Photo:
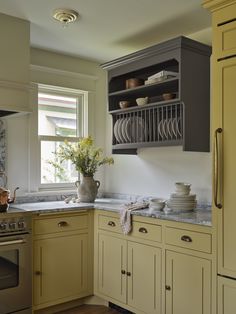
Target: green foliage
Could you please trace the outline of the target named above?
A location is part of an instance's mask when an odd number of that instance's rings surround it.
[[[56,154],[59,159],[61,163],[65,160],[71,160],[75,166],[77,171],[86,176],[93,176],[99,167],[106,164],[110,165],[115,163],[112,157],[103,157],[103,153],[101,148],[95,148],[93,145],[93,141],[90,136],[86,137],[80,139],[78,143],[70,143],[67,141],[60,145],[58,151],[57,149]]]

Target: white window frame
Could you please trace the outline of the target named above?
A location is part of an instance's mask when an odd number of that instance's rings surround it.
[[[42,84],[38,84],[38,93],[44,93],[64,96],[75,97],[78,99],[77,110],[77,114],[79,118],[77,121],[77,129],[78,133],[77,137],[52,136],[44,135],[38,135],[39,145],[39,171],[40,169],[39,178],[39,190],[43,191],[44,190],[70,189],[75,187],[75,183],[41,183],[41,141],[65,142],[63,141],[68,140],[71,142],[78,142],[80,137],[88,136],[88,92],[80,90],[73,89],[60,87],[56,86]],[[37,120],[38,116],[39,109],[37,106]],[[79,179],[79,172],[78,174],[78,181]]]

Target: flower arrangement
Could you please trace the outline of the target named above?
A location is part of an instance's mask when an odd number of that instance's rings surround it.
[[[75,166],[77,171],[81,173],[84,176],[93,176],[99,167],[106,164],[110,165],[115,163],[112,157],[103,157],[101,148],[95,148],[93,144],[93,140],[90,136],[86,137],[80,138],[79,142],[75,143],[70,143],[66,140],[63,145],[60,145],[56,153],[57,156],[62,163],[65,160],[70,160]]]

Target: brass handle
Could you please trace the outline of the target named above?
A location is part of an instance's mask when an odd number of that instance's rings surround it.
[[[42,274],[41,271],[35,271],[35,275],[37,275],[37,276]]]
[[[165,289],[170,291],[171,289],[171,288],[168,284],[167,286],[166,284]]]
[[[131,276],[131,273],[129,272],[125,273],[128,275],[126,276]]]
[[[148,233],[147,229],[143,227],[141,227],[140,229],[139,227],[139,232],[142,233]]]
[[[222,128],[218,128],[215,130],[214,137],[215,150],[214,157],[214,203],[217,208],[221,209],[222,207],[222,206],[221,202],[218,202],[218,193],[219,175],[219,167],[218,169],[219,163],[219,151],[218,138],[218,134],[222,133]]]
[[[68,226],[68,223],[66,221],[62,221],[58,223],[58,227],[64,227]]]
[[[116,226],[115,222],[111,221],[110,222],[109,220],[108,225],[114,227]]]
[[[126,274],[126,271],[125,270],[121,270],[121,274],[124,275]]]
[[[182,242],[183,241],[188,242],[192,242],[192,238],[190,236],[184,235],[181,237]]]

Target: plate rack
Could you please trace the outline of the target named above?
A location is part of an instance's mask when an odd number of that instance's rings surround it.
[[[120,112],[116,114],[113,114],[113,149],[127,149],[125,148],[135,149],[146,146],[146,147],[151,146],[181,145],[182,143],[184,131],[183,118],[183,103],[172,103],[172,104],[137,109],[134,111],[124,112]]]

